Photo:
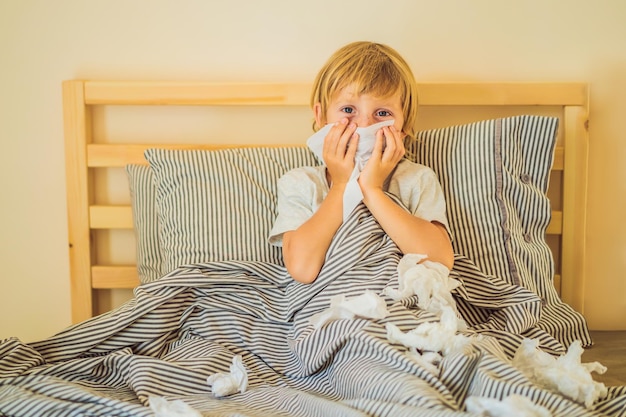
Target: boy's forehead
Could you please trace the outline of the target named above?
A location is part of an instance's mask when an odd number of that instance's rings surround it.
[[[395,92],[387,94],[382,95],[376,94],[372,92],[366,93],[360,93],[354,84],[349,85],[344,87],[337,90],[331,99],[334,101],[354,100],[362,98],[366,98],[372,100],[380,101],[384,103],[393,104],[399,104],[401,100],[399,92]]]

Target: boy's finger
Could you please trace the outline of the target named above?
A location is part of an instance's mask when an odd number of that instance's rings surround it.
[[[338,151],[341,151],[343,155],[347,155],[346,154],[356,131],[356,126],[353,122],[344,127],[344,129],[339,139],[338,144]]]
[[[330,153],[336,153],[339,145],[340,139],[346,127],[347,119],[343,120],[335,123],[328,133],[324,141],[324,146],[326,151]]]
[[[350,159],[350,160],[354,160],[355,159],[358,146],[359,138],[360,138],[358,133],[354,132],[348,142],[346,152],[346,157]]]
[[[376,134],[376,139],[373,150],[372,155],[372,156],[376,156],[377,159],[380,159],[384,154],[386,150],[387,142],[388,142],[384,134],[383,129],[380,129]]]

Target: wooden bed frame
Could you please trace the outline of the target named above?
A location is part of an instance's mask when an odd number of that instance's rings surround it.
[[[130,204],[98,204],[95,195],[98,182],[94,181],[95,171],[101,168],[121,170],[129,163],[146,163],[142,151],[151,147],[188,148],[217,148],[237,145],[202,144],[138,144],[131,138],[125,138],[126,143],[94,141],[94,110],[103,106],[272,106],[278,109],[295,106],[308,107],[310,87],[307,83],[221,83],[195,82],[136,82],[71,80],[63,82],[63,97],[65,134],[72,320],[78,322],[97,314],[94,300],[97,292],[121,288],[133,288],[139,284],[136,266],[129,264],[104,264],[98,260],[96,231],[133,228]],[[588,86],[583,83],[427,83],[419,85],[420,108],[446,109],[456,113],[465,113],[472,108],[485,109],[483,118],[508,114],[541,114],[547,109],[560,117],[560,129],[550,187],[550,197],[553,209],[552,221],[548,229],[548,236],[555,258],[555,285],[564,301],[582,313],[583,301],[585,248],[585,216],[586,206]],[[305,135],[296,142],[304,145]]]

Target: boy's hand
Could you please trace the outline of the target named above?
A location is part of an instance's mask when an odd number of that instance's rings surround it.
[[[404,140],[405,134],[397,129],[393,126],[385,126],[376,133],[376,142],[371,156],[360,175],[358,182],[364,194],[369,190],[378,189],[382,190],[385,179],[391,174],[396,166],[405,155]]]
[[[358,134],[355,133],[357,126],[353,123],[348,124],[348,119],[344,118],[334,126],[330,130],[324,141],[323,150],[323,158],[331,178],[333,184],[345,185],[349,180],[355,165],[355,159],[358,143]]]

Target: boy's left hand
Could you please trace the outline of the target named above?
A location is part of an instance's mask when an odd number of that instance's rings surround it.
[[[376,133],[376,142],[371,156],[360,174],[358,181],[363,192],[377,188],[382,190],[385,179],[391,174],[396,166],[405,155],[404,140],[405,134],[397,129],[393,126],[385,126]]]

